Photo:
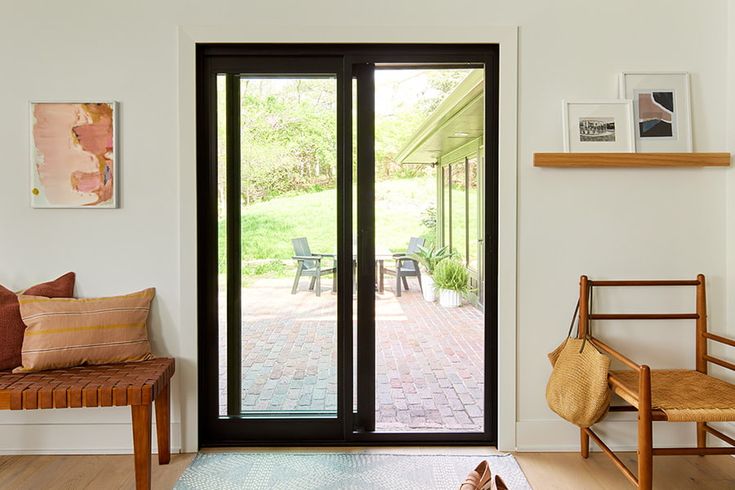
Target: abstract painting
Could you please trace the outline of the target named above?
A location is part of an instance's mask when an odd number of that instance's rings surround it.
[[[116,102],[91,103],[31,103],[31,202],[33,208],[117,208]]]
[[[619,97],[632,99],[634,107],[634,120],[636,152],[693,152],[690,92],[690,78],[687,72],[625,72],[620,75]]]
[[[674,110],[674,91],[637,91],[638,121],[640,138],[654,138],[673,137],[675,124],[674,119],[675,115]]]

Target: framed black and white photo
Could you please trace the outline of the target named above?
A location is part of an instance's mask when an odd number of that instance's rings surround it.
[[[619,93],[620,97],[633,99],[636,150],[640,152],[693,152],[690,99],[689,74],[684,72],[659,73],[653,72],[628,72],[620,74]]]
[[[563,119],[564,151],[569,152],[634,152],[633,109],[631,100],[597,100],[563,101]]]

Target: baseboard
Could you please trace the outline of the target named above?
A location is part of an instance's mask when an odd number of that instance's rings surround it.
[[[130,423],[79,423],[19,424],[8,423],[0,425],[0,455],[50,454],[132,454],[132,427]],[[171,452],[181,453],[180,422],[171,423]],[[157,452],[156,427],[154,422],[152,430],[152,443],[153,453]]]
[[[557,420],[534,420],[517,422],[516,427],[517,451],[522,452],[578,452],[580,445],[580,432],[578,428],[558,418]],[[637,421],[623,418],[619,420],[620,414],[614,414],[609,419],[595,425],[593,429],[609,447],[615,451],[635,451],[637,440]],[[663,447],[695,447],[695,427],[693,423],[668,423],[654,422],[654,446]],[[717,424],[721,431],[731,436],[735,435],[735,423]],[[709,435],[708,445],[715,447],[727,445]],[[600,450],[592,441],[590,445],[591,450]]]

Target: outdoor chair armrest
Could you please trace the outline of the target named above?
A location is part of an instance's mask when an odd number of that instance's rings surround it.
[[[321,261],[322,256],[316,255],[313,255],[309,256],[292,256],[292,259],[297,260],[312,260]]]
[[[392,256],[394,258],[407,258],[408,256],[408,254],[404,252],[399,252],[401,253],[393,253]]]
[[[336,258],[336,254],[332,253],[315,253],[312,255],[323,257],[332,258]]]

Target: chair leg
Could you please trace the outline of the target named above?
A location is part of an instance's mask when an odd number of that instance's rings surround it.
[[[639,390],[640,396],[639,400],[638,423],[638,488],[641,490],[652,490],[653,474],[653,451],[652,428],[651,401],[651,389],[650,368],[647,366],[643,366],[639,375]]]
[[[158,457],[159,465],[164,465],[170,463],[170,382],[158,395],[155,400],[155,407],[156,427],[158,451]]]
[[[421,293],[423,294],[423,288],[422,283],[420,269],[419,271],[418,266],[416,266],[418,283],[419,283]]]
[[[705,427],[706,423],[700,422],[696,422],[697,448],[707,448],[706,439],[706,434]],[[702,456],[704,455],[699,455]]]
[[[402,279],[405,290],[409,290],[408,282],[406,276],[402,276]]]
[[[580,429],[580,452],[582,457],[586,459],[589,457],[589,436],[584,429]]]
[[[316,276],[313,276],[311,279],[309,287],[309,290],[312,291],[314,290],[316,282]]]
[[[332,292],[335,293],[337,292],[337,276],[336,269],[333,273],[332,271]]]
[[[296,294],[298,287],[302,271],[302,266],[300,262],[299,262],[296,273],[292,289],[291,294]]]
[[[396,297],[400,297],[401,295],[401,275],[400,270],[397,266],[396,271]]]
[[[321,276],[322,274],[319,265],[317,265],[315,278],[314,276],[316,287],[316,295],[318,298],[321,294]]]
[[[138,405],[131,405],[135,471],[136,490],[149,490],[151,487],[151,434],[152,430],[151,423],[151,411],[152,405],[149,403]]]

